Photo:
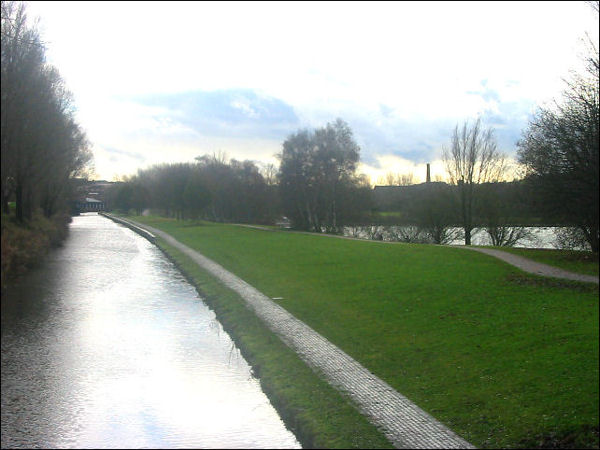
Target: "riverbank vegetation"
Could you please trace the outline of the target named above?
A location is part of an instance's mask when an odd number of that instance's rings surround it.
[[[72,98],[56,68],[46,62],[46,49],[36,27],[31,25],[27,17],[25,3],[1,1],[1,126],[2,132],[1,173],[2,245],[2,282],[31,265],[51,245],[61,240],[66,234],[73,188],[72,179],[83,174],[91,161],[91,156],[85,135],[75,120]]]
[[[388,244],[328,238],[316,235],[255,230],[241,227],[152,217],[135,217],[140,221],[165,230],[179,240],[218,262],[278,302],[294,315],[322,334],[395,388],[476,446],[493,448],[559,445],[592,448],[598,446],[598,286],[572,282],[551,284],[539,277],[527,275],[493,258],[461,249],[422,245]]]
[[[68,233],[68,224],[71,219],[69,215],[55,215],[51,218],[47,218],[41,214],[37,214],[30,220],[23,224],[18,223],[15,216],[2,214],[1,225],[1,263],[0,278],[2,286],[14,279],[36,265],[51,248],[60,245]]]

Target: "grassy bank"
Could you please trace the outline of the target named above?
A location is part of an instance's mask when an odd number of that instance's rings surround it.
[[[17,223],[14,214],[2,214],[1,219],[1,271],[0,275],[2,286],[24,273],[39,262],[51,247],[60,245],[68,233],[68,224],[71,220],[69,216],[65,215],[56,216],[51,219],[36,214],[30,222],[22,224]]]
[[[572,282],[555,284],[538,277],[529,276],[489,256],[446,247],[365,242],[299,234],[262,231],[227,225],[197,224],[149,217],[136,219],[165,230],[179,240],[218,262],[269,296],[283,298],[279,303],[352,356],[373,372],[476,446],[485,447],[571,446],[598,447],[598,286]]]

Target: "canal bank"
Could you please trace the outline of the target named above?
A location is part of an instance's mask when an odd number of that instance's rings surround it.
[[[39,266],[2,293],[2,389],[1,408],[2,448],[299,448],[300,444],[278,416],[239,350],[195,289],[158,248],[131,231],[95,214],[74,217],[68,238],[62,247],[50,253]]]
[[[246,311],[251,308],[266,326],[271,330],[307,364],[333,387],[343,393],[342,397],[353,404],[398,448],[470,448],[471,445],[389,386],[324,338],[259,292],[218,265],[180,243],[162,231],[143,225],[158,237],[158,244],[179,261],[181,269],[187,273],[197,271],[192,275],[202,292],[206,273],[198,275],[198,264],[213,275],[208,278],[218,277],[218,284],[225,284],[238,293],[238,300]],[[316,413],[316,423],[323,422],[324,413],[319,404]],[[296,434],[301,440],[312,437],[299,430]],[[329,415],[325,414],[328,420],[341,414],[334,409]],[[347,432],[356,441],[356,430],[350,427]],[[281,412],[283,418],[290,412],[289,403],[282,408],[288,412]],[[373,445],[357,444],[360,448],[373,447]],[[241,323],[234,320],[232,325],[234,329]],[[318,447],[332,447],[332,445],[317,444]],[[275,363],[275,370],[280,371],[282,367]],[[275,396],[284,391],[275,389]],[[266,379],[266,392],[270,388]],[[295,379],[288,387],[297,384]]]
[[[289,429],[293,432],[304,448],[395,448],[384,435],[359,412],[352,403],[311,370],[303,361],[272,332],[268,330],[257,316],[247,308],[242,298],[200,267],[184,254],[157,237],[156,244],[196,288],[205,301],[214,312],[225,330],[233,339],[244,357],[250,364],[264,391]],[[136,226],[129,223],[124,226]]]

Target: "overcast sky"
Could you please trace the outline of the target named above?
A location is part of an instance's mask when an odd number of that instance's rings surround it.
[[[579,66],[586,31],[597,41],[598,19],[586,2],[347,2],[316,3],[100,2],[27,2],[30,18],[39,17],[39,28],[47,47],[48,61],[57,67],[74,95],[77,117],[92,144],[97,178],[110,180],[159,162],[193,161],[195,156],[222,151],[232,158],[275,163],[285,137],[299,129],[321,127],[339,117],[349,123],[360,146],[363,171],[375,178],[386,172],[414,173],[417,182],[425,178],[424,163],[433,163],[433,175],[443,172],[440,161],[442,147],[448,144],[455,124],[481,116],[485,124],[494,128],[500,148],[513,157],[521,133],[535,107],[558,97],[570,70]]]

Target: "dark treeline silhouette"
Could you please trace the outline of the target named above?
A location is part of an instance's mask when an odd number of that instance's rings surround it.
[[[45,49],[36,28],[28,24],[26,9],[23,3],[3,1],[1,6],[1,189],[3,214],[9,213],[9,200],[14,198],[17,222],[31,221],[33,215],[39,210],[47,217],[68,211],[71,189],[70,180],[75,176],[80,175],[91,159],[84,133],[75,121],[71,95],[66,88],[57,70],[45,62]]]
[[[445,244],[464,237],[462,202],[464,197],[460,185],[448,184],[444,182],[432,182],[405,186],[376,186],[373,193],[375,208],[382,212],[399,212],[399,215],[381,215],[369,225],[398,225],[415,227],[416,241]],[[512,246],[527,235],[526,226],[537,225],[546,225],[539,216],[534,215],[535,211],[533,207],[535,200],[523,180],[508,182],[490,182],[474,184],[470,193],[471,199],[470,224],[471,228],[483,228],[488,234],[493,245],[502,246]],[[459,227],[463,230],[457,234],[455,227]],[[408,235],[403,240],[410,240]]]
[[[140,215],[147,207],[156,210],[166,216],[179,219],[200,218],[221,222],[258,223],[272,223],[279,211],[277,187],[269,183],[256,164],[250,161],[227,160],[223,154],[211,156],[207,155],[196,158],[195,163],[176,163],[156,165],[148,169],[138,171],[138,173],[112,189],[107,200],[110,207],[124,211],[134,210]]]

